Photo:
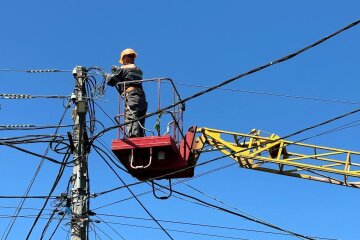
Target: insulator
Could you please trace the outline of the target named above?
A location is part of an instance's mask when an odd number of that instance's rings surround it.
[[[1,97],[9,99],[15,99],[28,98],[32,98],[32,96],[27,94],[0,94],[0,98]]]
[[[0,128],[28,128],[35,127],[35,125],[27,124],[25,125],[0,125]]]
[[[53,69],[45,69],[43,70],[28,70],[25,72],[32,73],[42,73],[55,72],[59,72],[59,70]]]

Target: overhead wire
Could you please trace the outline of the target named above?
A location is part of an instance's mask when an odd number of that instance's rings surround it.
[[[21,218],[36,218],[37,215],[19,215],[16,217]],[[0,217],[1,219],[12,218],[16,216],[17,215],[1,215],[0,213]],[[49,219],[51,216],[51,214],[43,214],[41,218],[44,219]]]
[[[187,231],[183,230],[166,228],[167,231],[175,232],[180,233],[185,233],[194,235],[198,235],[210,237],[222,238],[227,239],[246,240],[252,240],[248,238],[234,237],[217,234],[204,233],[192,231]],[[141,228],[152,229],[161,229],[157,227],[146,226],[144,225],[130,224],[125,223],[111,222],[107,221],[108,224],[112,224],[126,226]]]
[[[283,231],[289,234],[293,235],[297,237],[305,237],[305,238],[307,237],[300,234],[295,233],[291,231],[286,230],[272,224],[261,219],[255,217],[249,214],[242,211],[246,215],[242,214],[238,214],[238,216],[241,216],[248,220],[249,220],[262,224],[266,226],[271,227],[280,231]],[[214,205],[210,205],[211,207],[215,207],[215,208],[220,209],[216,207]],[[308,237],[307,239],[313,239],[309,237]],[[199,200],[197,199],[196,199],[192,198],[197,201]],[[206,205],[210,206],[207,204],[205,202],[205,206]],[[167,189],[169,190],[170,189],[166,187],[166,189]],[[202,203],[204,204],[204,202],[200,202]],[[155,185],[160,185],[158,184],[157,184]]]
[[[360,102],[348,101],[343,100],[331,99],[315,97],[308,97],[304,96],[294,95],[285,94],[268,92],[258,91],[249,90],[232,88],[227,88],[219,87],[218,90],[230,91],[235,92],[245,93],[258,95],[262,95],[278,97],[290,98],[295,99],[306,100],[310,100],[323,102],[336,103],[354,105],[360,105]],[[175,86],[176,85],[201,88],[209,88],[212,86],[201,85],[197,84],[193,84],[178,82],[174,82]]]
[[[180,192],[176,190],[172,189],[173,192],[180,195],[194,200],[200,202],[204,204],[218,209],[219,210],[230,214],[250,221],[256,223],[266,226],[273,229],[293,235],[295,237],[302,239],[314,240],[314,238],[297,233],[280,227],[271,223],[266,222],[246,215],[244,214],[238,213],[233,211],[214,204],[209,203],[196,197]],[[153,183],[161,187],[170,190],[168,187],[157,183]]]
[[[302,129],[279,138],[274,140],[270,140],[269,143],[271,142],[275,142],[289,138],[307,131],[327,124],[348,116],[349,116],[358,112],[360,112],[360,109],[357,109],[344,114],[343,114],[314,125]],[[183,169],[178,170],[155,178],[150,178],[144,181],[140,181],[130,184],[127,185],[128,187],[140,184],[147,181],[152,181],[158,179],[160,179],[178,172],[187,171],[185,170],[205,165],[209,163],[217,161],[229,156],[225,155],[200,163],[196,164],[197,165],[187,167]],[[124,188],[124,186],[120,186],[94,194],[94,196],[98,196],[101,195],[114,191]],[[237,154],[251,149],[253,148],[246,148],[246,149],[235,152],[231,154]]]
[[[0,99],[69,99],[70,97],[71,96],[67,96],[51,95],[39,95],[21,94],[12,94],[0,93]]]
[[[270,224],[272,224],[264,220],[246,212],[235,207],[222,201],[217,198],[210,195],[188,184],[184,183],[184,185],[208,198],[209,198],[219,203],[231,208],[232,209],[241,213],[252,218],[265,223]],[[327,238],[321,238],[319,237],[311,236],[311,238],[322,239],[329,239]],[[287,233],[284,235],[292,235],[288,233]]]
[[[96,231],[96,228],[92,226],[96,224],[92,223],[91,222],[90,227],[93,231],[94,232],[95,240],[97,240],[99,238],[101,240],[100,235],[99,237]]]
[[[125,240],[125,238],[114,229],[111,225],[106,222],[101,218],[99,216],[95,216],[99,219],[100,219],[100,221],[104,222],[108,227],[116,233],[116,235],[118,235],[121,239]],[[151,218],[150,220],[152,220]]]
[[[102,149],[98,147],[95,145],[92,146],[96,147],[96,149],[106,155],[109,160],[118,168],[126,173],[129,173],[128,170],[127,170],[121,166],[106,152]],[[100,144],[104,147],[104,144],[99,141],[96,141]]]
[[[17,125],[0,125],[0,130],[37,130],[53,128],[64,128],[71,127],[75,126],[73,124],[69,125],[42,125],[24,124],[21,124]]]
[[[356,25],[360,22],[360,20],[358,20],[341,29],[334,33],[300,50],[277,60],[251,70],[247,72],[225,81],[219,84],[209,88],[206,90],[195,94],[181,101],[181,103],[183,103],[194,98],[202,95],[218,88],[235,80],[245,76],[256,72],[268,67],[284,61],[290,59],[307,50],[313,47],[318,45],[323,42],[340,33]],[[92,138],[91,142],[92,141],[107,131],[109,130],[107,129],[100,132]],[[176,105],[171,105],[173,106],[168,106],[165,110],[175,106]],[[34,70],[27,70],[27,72],[34,72]],[[154,115],[158,113],[157,112],[151,113]],[[158,112],[164,111],[164,109],[162,109]],[[147,117],[150,115],[147,115],[143,117]],[[116,126],[111,129],[118,127],[119,126]],[[42,72],[44,72],[43,69]]]
[[[62,163],[63,163],[60,167],[59,171],[49,192],[48,196],[45,201],[42,207],[32,225],[27,235],[26,240],[28,240],[32,233],[32,232],[38,221],[49,200],[51,195],[55,189],[59,182],[62,176],[65,169],[65,165],[63,164],[66,164],[70,156],[70,151],[69,149],[68,154],[64,155]]]
[[[321,136],[332,133],[344,130],[355,127],[360,126],[360,120],[355,120],[357,121],[351,121],[353,122],[347,123],[342,125],[317,134],[304,138],[300,140],[299,140],[294,142],[298,142],[298,141],[303,142],[313,138]]]
[[[60,202],[56,203],[56,205],[55,209],[53,209],[49,218],[43,229],[42,233],[41,234],[40,240],[42,240],[44,237],[50,225],[54,219],[55,214],[59,214],[59,209],[63,207],[63,204],[67,202],[67,199],[65,198],[60,198],[56,200],[58,200]],[[66,215],[66,212],[61,212],[62,216],[62,220]],[[57,226],[60,224],[61,220],[60,220]]]
[[[358,126],[358,124],[354,125],[354,123],[356,123],[360,121],[360,120],[357,120],[335,128],[322,133],[317,134],[297,141],[295,142],[302,142],[305,140],[326,134],[336,131],[338,131],[351,127]],[[193,177],[194,178],[181,180],[180,183],[200,177],[207,174],[221,170],[224,168],[232,166],[237,165],[237,162],[234,162],[223,166],[203,173]],[[205,162],[195,166],[196,167],[200,165],[204,165],[227,157],[229,156],[221,156],[213,159],[211,159]],[[0,196],[0,198],[23,198],[25,197],[19,196]],[[47,196],[29,196],[26,198],[44,198]],[[131,184],[126,185],[128,186],[132,186],[137,185],[144,182],[141,181],[140,182],[136,182]],[[108,192],[101,192],[95,194],[96,197],[103,194],[105,194]],[[109,205],[105,205],[97,208],[92,209],[95,210],[108,206]],[[118,165],[119,168],[126,172],[128,171]],[[121,189],[126,187],[122,186],[115,189],[116,190]],[[104,152],[102,153],[106,154],[101,148],[97,148],[98,150]],[[60,196],[58,196],[50,196],[55,199],[56,198]],[[148,179],[149,181],[152,180],[156,180],[156,178],[152,179]],[[143,193],[149,193],[152,191],[148,191]],[[174,172],[170,173],[174,175]],[[166,177],[164,176],[166,175],[158,177]],[[120,200],[121,203],[124,200]],[[118,202],[114,202],[113,204],[117,203]],[[177,182],[173,184],[178,184]],[[109,155],[109,159],[111,159]],[[245,149],[248,150],[250,149]],[[126,200],[128,199],[123,199]]]
[[[224,81],[218,84],[212,86],[202,91],[198,92],[175,103],[151,113],[145,115],[134,120],[127,122],[127,124],[131,124],[136,121],[156,115],[165,111],[178,105],[182,105],[187,102],[217,89],[246,76],[250,75],[267,68],[278,64],[291,59],[310,49],[315,47],[341,33],[359,24],[360,20],[357,20],[323,38],[307,46],[285,56],[255,68]],[[91,143],[97,138],[104,134],[106,132],[124,125],[119,124],[119,125],[107,128],[103,130],[98,133],[91,139]],[[360,111],[358,108],[357,111]]]
[[[65,213],[60,220],[58,222],[52,233],[49,238],[49,240],[51,240],[57,231],[61,223],[65,217]]]
[[[96,146],[98,150],[105,154],[106,157],[116,166],[123,171],[127,173],[128,173],[128,171],[122,167],[117,164],[115,160],[113,160],[109,154],[108,154],[103,150],[95,145],[93,146]],[[110,203],[100,207],[95,208],[92,210],[95,210],[112,205],[118,203],[135,198],[132,196],[130,197]],[[199,203],[182,198],[178,196],[174,196],[174,197],[184,201],[190,202],[195,204],[200,205]],[[172,184],[175,185],[176,185],[182,182],[183,181],[189,181],[189,180],[197,178],[197,176],[192,177],[194,178],[188,179],[183,179]],[[136,197],[142,196],[153,192],[152,189],[151,191],[147,191],[139,194],[136,194]],[[113,155],[114,155],[113,152],[109,151],[107,147],[102,143],[100,139],[97,139],[97,143],[98,142]],[[228,166],[226,166],[225,167],[221,167],[217,169],[219,170]],[[215,172],[213,169],[212,171],[208,171],[208,173]],[[206,173],[204,173],[201,175],[206,175]],[[163,191],[160,189],[155,189],[161,191]],[[149,182],[148,184],[151,186],[151,185]]]
[[[0,143],[0,145],[4,145],[9,147],[12,148],[13,148],[22,152],[29,153],[27,154],[33,155],[42,159],[44,159],[54,163],[66,166],[74,161],[67,162],[65,163],[57,160],[53,158],[47,157],[47,156],[36,153],[17,146],[15,146],[11,144],[4,143]]]
[[[40,196],[42,195],[38,196],[8,196],[0,195],[0,199],[44,199],[48,197],[49,196]],[[51,196],[48,198],[53,199],[55,199],[59,197],[60,196]]]
[[[356,121],[348,124],[345,124],[345,126],[350,126],[352,124],[358,122]],[[272,225],[268,223],[267,223],[262,220],[258,219],[255,220],[260,221],[266,224]],[[344,126],[339,126],[341,127],[338,127],[334,130],[337,130],[342,129],[340,128]],[[327,133],[330,131],[325,132]],[[249,215],[252,217],[254,216]],[[222,203],[224,204],[223,201]]]
[[[108,162],[101,154],[98,150],[94,145],[94,149],[98,154],[104,161],[106,164],[117,177],[127,189],[139,204],[145,211],[153,220],[163,231],[169,238],[169,239],[173,239],[172,237],[163,227],[157,220],[150,212],[142,203],[136,196],[131,189],[127,185],[124,181],[114,169]]]
[[[0,209],[16,209],[19,207],[15,206],[1,206],[0,204]],[[40,210],[40,208],[24,207],[22,207],[22,210]],[[46,210],[51,211],[54,209],[43,209]]]
[[[0,69],[0,72],[16,72],[33,73],[55,73],[68,72],[72,72],[72,70],[67,70],[51,69],[38,69],[22,70],[18,69],[4,68],[5,69]]]
[[[97,229],[107,237],[107,238],[112,240],[112,239],[107,233],[102,230],[97,226],[94,224],[93,225],[95,229]]]
[[[265,234],[276,235],[291,236],[293,235],[287,233],[277,232],[265,231],[247,228],[242,228],[225,226],[209,224],[200,223],[188,222],[181,221],[167,220],[159,219],[160,222],[175,224],[186,225],[201,227],[215,228],[217,229],[234,230],[239,231],[252,232]],[[119,218],[128,219],[150,221],[153,219],[138,217],[129,216],[110,214],[106,214],[96,213],[96,217],[102,216]],[[330,238],[325,238],[323,237],[311,236],[316,239],[331,240],[336,240],[338,239]],[[103,220],[99,218],[101,220],[104,222]]]

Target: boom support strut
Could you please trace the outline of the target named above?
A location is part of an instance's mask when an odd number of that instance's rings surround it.
[[[255,170],[295,177],[358,188],[360,185],[360,152],[346,150],[287,141],[274,134],[266,136],[259,130],[253,130],[248,134],[237,133],[207,128],[198,128],[197,132],[203,134],[194,142],[198,151],[209,145],[213,150],[217,150],[238,162],[240,167]]]

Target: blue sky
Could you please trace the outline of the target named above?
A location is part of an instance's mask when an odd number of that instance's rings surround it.
[[[71,70],[75,65],[104,67],[109,72],[111,65],[117,64],[121,50],[128,47],[134,48],[139,54],[137,63],[144,72],[144,78],[171,77],[175,82],[185,84],[212,85],[297,50],[337,30],[359,18],[360,2],[355,0],[249,1],[164,1],[93,1],[14,1],[3,1],[0,11],[1,28],[0,49],[0,69],[58,69]],[[307,235],[349,240],[359,238],[358,218],[360,211],[357,206],[360,190],[245,170],[233,167],[190,181],[189,184],[246,212],[289,230]],[[226,87],[236,89],[356,102],[360,102],[358,96],[359,84],[360,28],[358,26],[293,59],[236,81]],[[194,125],[245,133],[255,128],[283,136],[357,108],[357,104],[332,103],[217,90],[187,103],[184,128]],[[192,222],[269,231],[273,230],[217,211],[172,198],[166,201],[159,201],[150,194],[139,198],[158,219]],[[12,93],[40,95],[71,95],[74,83],[71,73],[49,73],[35,74],[12,72],[0,72],[1,93]],[[17,124],[56,125],[64,109],[62,100],[47,99],[19,100],[0,99],[0,125]],[[39,163],[39,159],[1,146],[0,195],[22,195]],[[122,185],[93,151],[89,158],[90,163],[91,191],[96,192]],[[358,139],[359,126],[309,140],[307,143],[360,151]],[[163,223],[166,228],[215,234],[255,240],[266,239],[294,239],[294,237],[260,233],[189,227]],[[31,195],[46,195],[60,167],[46,161],[31,191]],[[162,231],[121,225],[111,225],[126,239],[168,239]],[[142,217],[148,217],[135,201],[131,200],[99,209],[98,213]],[[117,113],[117,94],[113,88],[107,88],[106,95],[97,102],[111,117]],[[17,219],[8,239],[24,239],[34,219]],[[95,208],[128,197],[129,193],[122,190],[92,200],[91,207]],[[290,139],[294,141],[360,119],[356,114],[345,119]],[[19,201],[0,199],[0,215],[11,215],[14,207]],[[20,136],[28,134],[52,134],[52,129],[32,132],[18,131],[2,131],[1,137]],[[97,227],[106,232],[110,238],[97,231],[101,239],[118,239],[116,233],[102,222]],[[157,227],[154,223],[104,217],[108,221]],[[195,170],[197,174],[231,163],[230,158]],[[212,239],[204,236],[170,232],[174,239]],[[149,103],[149,112],[157,108],[151,85],[145,87]],[[203,89],[177,85],[183,98]],[[61,193],[65,188],[72,169],[67,169],[55,193]],[[41,219],[30,239],[38,239],[46,221]],[[66,239],[68,226],[64,223],[53,239]],[[98,109],[96,118],[108,127],[113,123]],[[110,131],[101,138],[110,147],[111,140],[116,138],[116,131]],[[40,208],[42,200],[27,200],[25,208]],[[177,185],[176,189],[196,196],[203,197],[184,185]],[[26,147],[42,154],[46,148],[45,143]],[[0,217],[0,235],[4,232],[9,219]],[[132,188],[137,194],[151,189],[145,184]],[[200,156],[201,162],[220,155],[214,153]],[[132,177],[119,172],[128,184],[135,181]],[[35,215],[37,210],[24,210],[23,215]],[[155,120],[149,119],[146,127],[152,128]],[[69,111],[64,122],[72,124]],[[92,231],[89,239],[96,239]],[[51,157],[60,158],[54,152]]]

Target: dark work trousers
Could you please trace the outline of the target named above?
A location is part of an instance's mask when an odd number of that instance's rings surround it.
[[[135,120],[145,115],[147,110],[147,104],[145,95],[143,91],[138,89],[136,89],[127,94],[126,92],[125,99],[125,123],[128,123],[130,121]],[[126,125],[126,133],[127,137],[131,138],[134,137],[143,137],[145,133],[144,126],[145,128],[145,118],[138,121],[133,122]]]

